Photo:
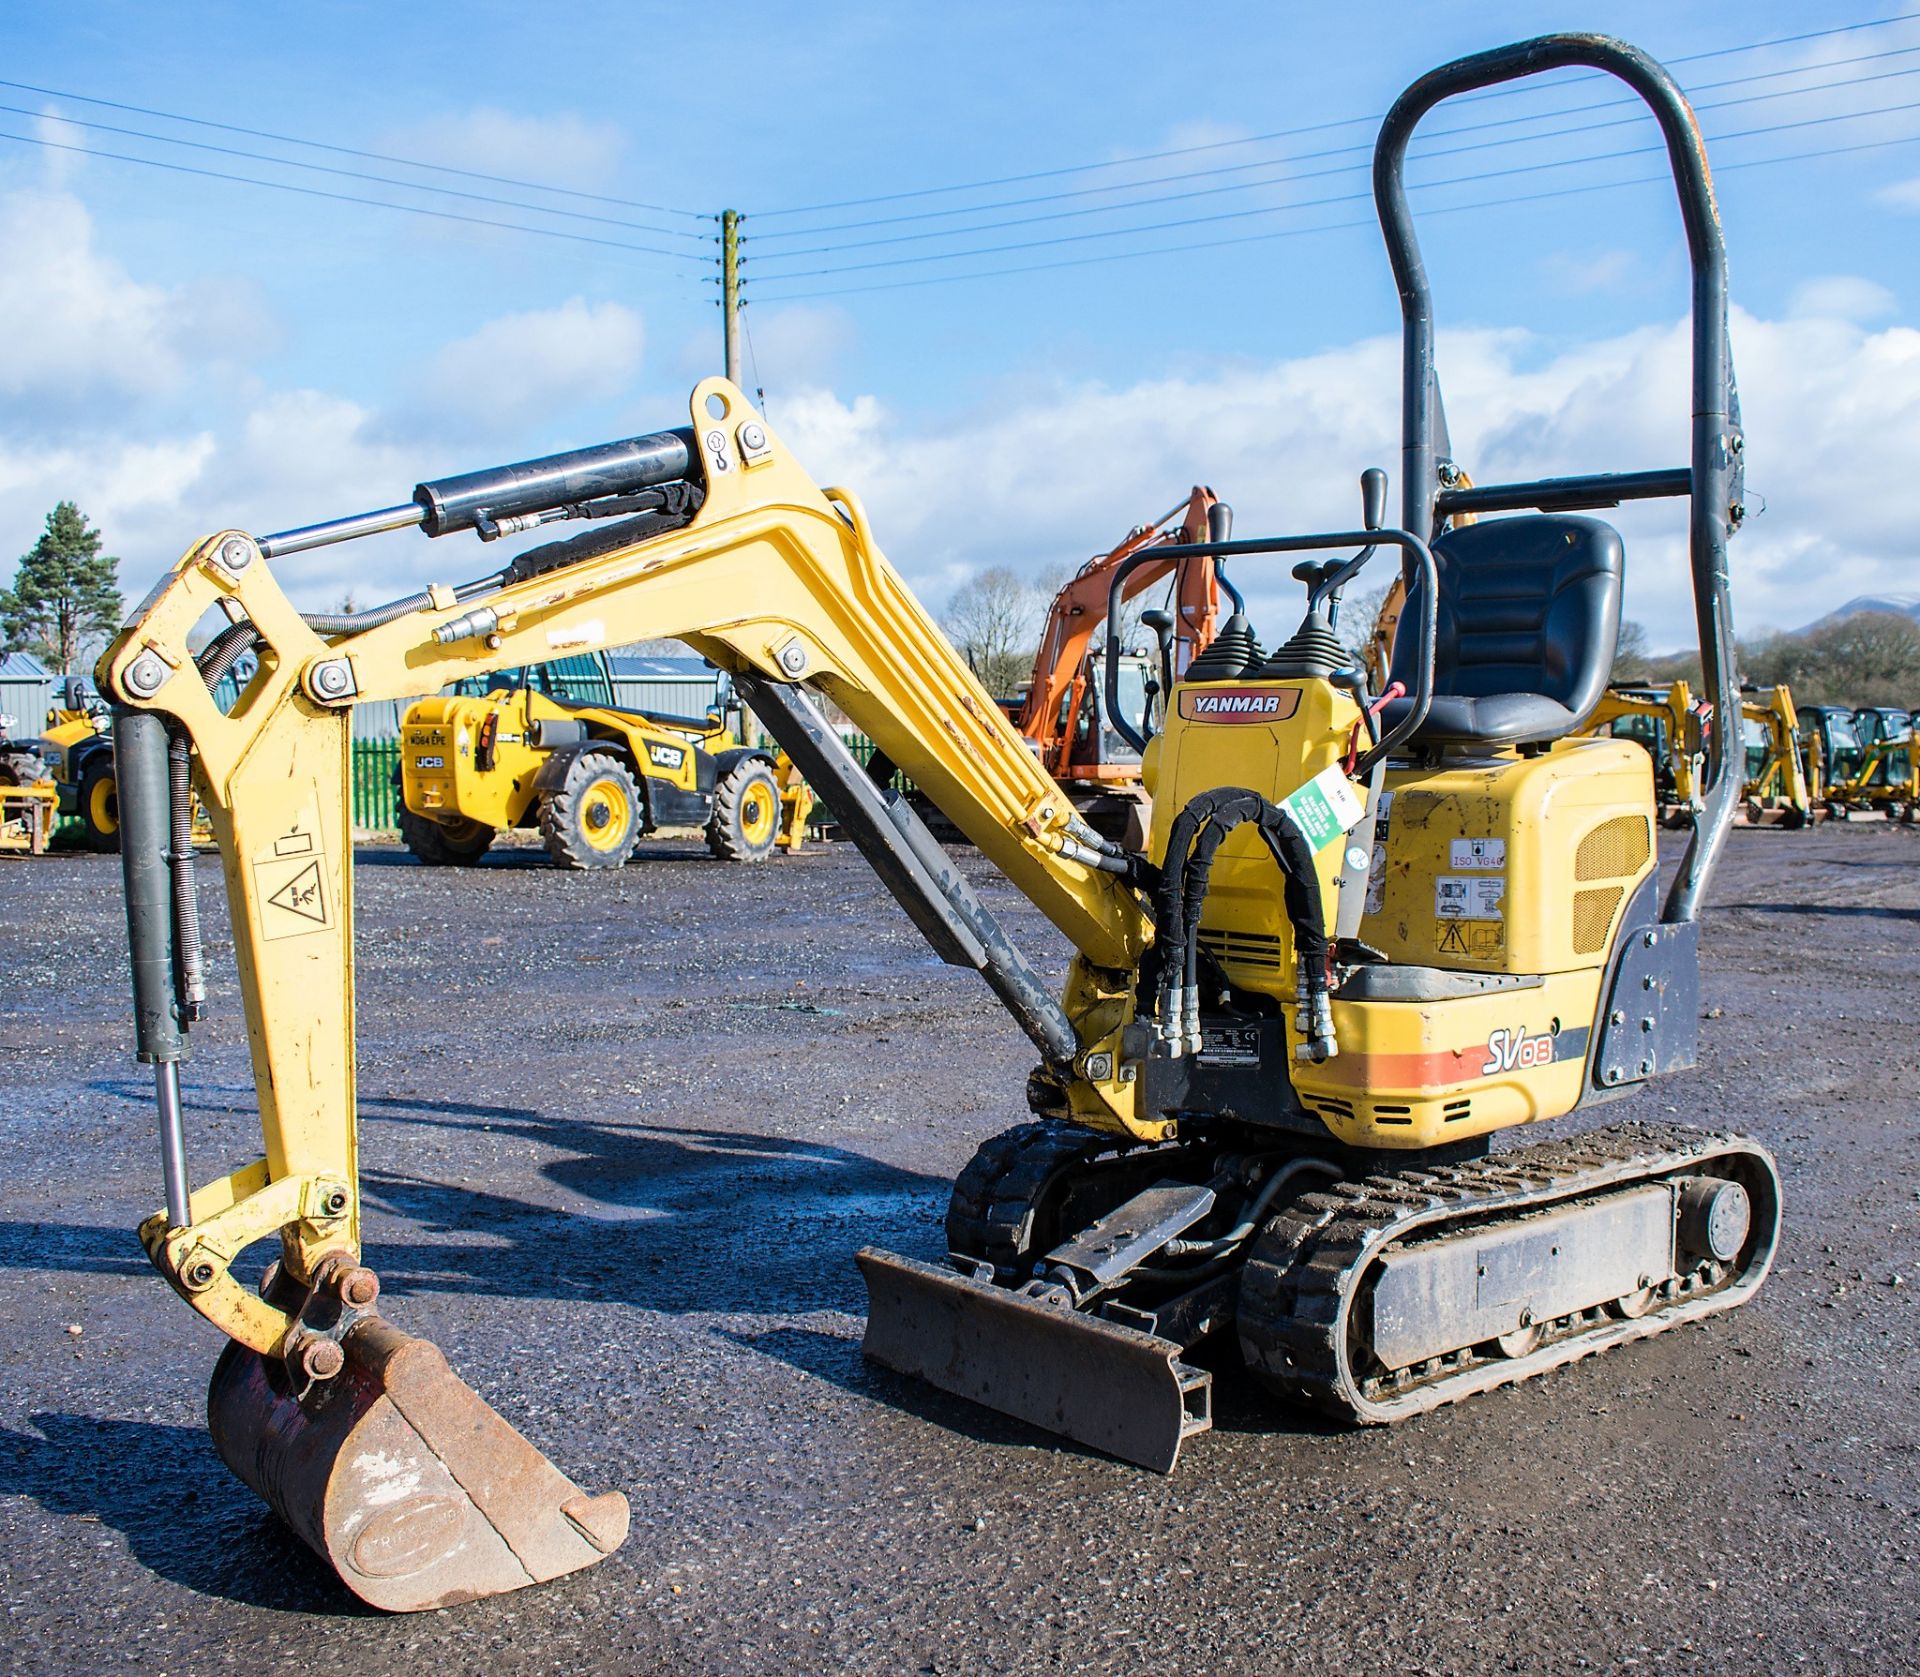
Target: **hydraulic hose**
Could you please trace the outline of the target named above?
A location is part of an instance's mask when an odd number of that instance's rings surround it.
[[[175,933],[174,973],[180,1017],[189,1023],[204,1015],[205,991],[200,920],[193,875],[190,743],[184,728],[170,720],[167,726],[170,829],[168,859]]]

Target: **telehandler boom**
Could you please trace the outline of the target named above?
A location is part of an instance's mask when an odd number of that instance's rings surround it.
[[[1725,264],[1700,136],[1672,79],[1642,53],[1600,37],[1563,34],[1460,60],[1420,80],[1391,110],[1375,158],[1376,196],[1403,302],[1405,359],[1400,527],[1385,526],[1385,474],[1362,474],[1362,519],[1349,531],[1166,545],[1117,566],[1174,559],[1306,555],[1307,616],[1270,656],[1242,618],[1187,669],[1143,762],[1157,812],[1144,854],[1089,830],[882,555],[853,495],[816,487],[731,383],[696,387],[688,427],[417,487],[408,504],[262,539],[226,530],[192,547],[103,656],[101,685],[114,699],[139,1054],[155,1066],[166,1204],[141,1227],[155,1266],[231,1342],[212,1378],[209,1422],[222,1456],[370,1603],[409,1610],[509,1589],[589,1565],[623,1540],[625,1499],[584,1494],[451,1373],[436,1349],[387,1323],[359,1246],[347,765],[349,707],[585,645],[675,636],[723,667],[943,959],[979,970],[1037,1050],[1026,1122],[984,1144],[953,1188],[946,1264],[867,1250],[870,1357],[1123,1457],[1164,1471],[1210,1418],[1208,1372],[1185,1358],[1211,1338],[1232,1341],[1266,1385],[1354,1422],[1394,1421],[1741,1304],[1764,1280],[1778,1235],[1779,1185],[1767,1151],[1741,1136],[1634,1122],[1490,1155],[1498,1131],[1599,1106],[1695,1060],[1698,912],[1741,785],[1716,729],[1685,856],[1661,901],[1648,758],[1630,742],[1572,737],[1602,692],[1617,630],[1623,544],[1589,509],[1628,498],[1685,497],[1705,686],[1724,716],[1736,713],[1725,542],[1740,513],[1740,436],[1727,343]],[[1664,131],[1694,263],[1694,422],[1687,466],[1464,488],[1438,446],[1432,310],[1400,178],[1413,125],[1442,98],[1575,64],[1609,71],[1646,99]],[[190,777],[206,801],[222,856],[265,1144],[263,1159],[193,1188],[178,1075],[202,989],[196,900],[185,861]],[[639,516],[522,553],[497,572],[316,629],[294,610],[273,573],[278,556],[385,528],[498,531],[611,512]],[[1056,997],[904,801],[874,786],[807,692],[838,705],[1056,926],[1077,952]],[[1388,686],[1375,694],[1330,627],[1341,591],[1382,550],[1398,554],[1409,588]],[[233,1270],[244,1248],[277,1235],[281,1252],[257,1294]],[[210,691],[244,645],[259,668],[228,713]],[[186,634],[212,608],[230,623],[196,660]]]

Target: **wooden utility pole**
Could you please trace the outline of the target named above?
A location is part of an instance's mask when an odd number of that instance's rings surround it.
[[[742,381],[741,356],[739,276],[739,212],[728,208],[721,215],[721,245],[724,372],[729,381],[738,386]]]

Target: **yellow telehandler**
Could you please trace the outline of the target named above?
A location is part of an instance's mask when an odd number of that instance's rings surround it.
[[[537,827],[551,859],[570,871],[618,867],[631,857],[639,840],[664,827],[703,830],[709,850],[720,859],[749,862],[767,859],[783,835],[783,811],[790,809],[775,751],[744,744],[721,714],[682,718],[617,706],[605,655],[578,655],[455,683],[449,692],[413,703],[400,721],[399,831],[416,858],[433,866],[478,862],[501,830]]]
[[[1624,543],[1591,509],[1666,496],[1685,505],[1704,684],[1721,716],[1738,712],[1726,545],[1741,516],[1741,433],[1728,343],[1725,258],[1699,129],[1672,78],[1643,53],[1600,36],[1558,34],[1456,61],[1415,82],[1384,119],[1373,177],[1404,318],[1400,519],[1386,524],[1386,474],[1367,470],[1353,529],[1165,546],[1135,559],[1297,560],[1308,609],[1271,653],[1242,622],[1188,667],[1142,760],[1155,811],[1141,851],[1091,830],[888,563],[854,494],[816,485],[732,383],[702,381],[684,427],[419,486],[403,505],[260,538],[229,529],[195,543],[104,654],[99,676],[114,698],[138,1053],[154,1066],[164,1203],[140,1229],[155,1267],[229,1341],[211,1380],[209,1423],[222,1457],[372,1604],[414,1610],[503,1591],[590,1565],[623,1541],[625,1499],[585,1494],[382,1311],[362,1247],[354,1132],[352,880],[345,769],[350,706],[594,642],[677,637],[724,669],[943,960],[978,970],[1036,1050],[1025,1121],[984,1143],[953,1186],[943,1262],[866,1250],[869,1357],[1130,1461],[1164,1471],[1211,1421],[1207,1343],[1226,1343],[1272,1392],[1356,1424],[1394,1422],[1731,1309],[1754,1295],[1774,1260],[1781,1199],[1772,1157],[1743,1135],[1612,1116],[1613,1104],[1694,1064],[1699,1044],[1698,916],[1742,786],[1722,729],[1709,738],[1690,838],[1663,893],[1648,756],[1628,741],[1577,735],[1602,694],[1617,635]],[[1458,487],[1437,442],[1433,310],[1402,183],[1408,140],[1432,105],[1526,76],[1578,66],[1610,73],[1648,103],[1664,135],[1694,269],[1690,459],[1677,467]],[[203,994],[196,902],[183,860],[189,771],[207,801],[222,855],[265,1146],[261,1159],[193,1185],[179,1071]],[[280,555],[413,525],[435,536],[591,514],[612,504],[624,517],[538,569],[513,566],[346,621],[302,619],[273,575]],[[1057,994],[903,800],[874,784],[811,697],[828,699],[891,758],[1075,950]],[[1381,553],[1398,560],[1409,588],[1387,686],[1375,693],[1333,630],[1341,592]],[[1604,1127],[1491,1153],[1502,1131],[1576,1113]],[[210,689],[243,646],[261,651],[242,703],[223,715]],[[275,1238],[279,1257],[258,1291],[240,1281],[239,1254]],[[195,659],[185,637],[210,610],[230,625]]]

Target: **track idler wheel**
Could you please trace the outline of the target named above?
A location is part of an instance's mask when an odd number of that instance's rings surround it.
[[[370,1314],[361,1316],[340,1340],[314,1338],[292,1364],[231,1342],[216,1366],[209,1390],[209,1427],[222,1459],[368,1604],[389,1612],[419,1611],[502,1593],[584,1569],[616,1550],[627,1536],[630,1509],[621,1493],[588,1496],[452,1372],[439,1348]]]

